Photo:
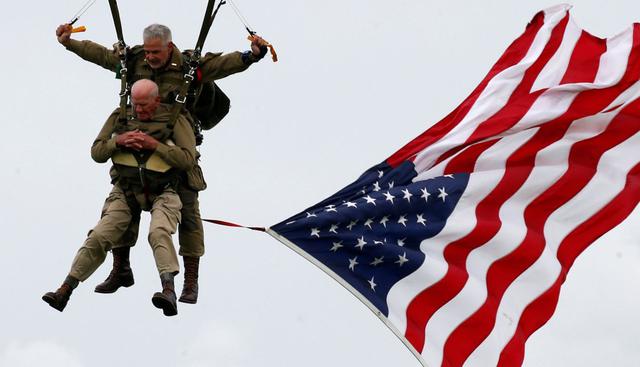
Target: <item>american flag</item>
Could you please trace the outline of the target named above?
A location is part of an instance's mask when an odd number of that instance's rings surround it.
[[[426,366],[521,366],[528,337],[549,320],[557,305],[560,289],[576,257],[598,238],[622,222],[640,201],[640,82],[640,25],[636,24],[611,39],[600,39],[582,30],[573,22],[567,5],[560,5],[538,13],[466,100],[449,115],[380,164],[366,171],[360,178],[331,197],[268,229],[269,233],[323,269],[371,308]]]

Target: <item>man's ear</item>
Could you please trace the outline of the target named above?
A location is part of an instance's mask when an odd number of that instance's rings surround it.
[[[174,46],[175,46],[173,42],[171,41],[170,41],[167,46],[168,46],[169,50],[172,51],[173,51]]]

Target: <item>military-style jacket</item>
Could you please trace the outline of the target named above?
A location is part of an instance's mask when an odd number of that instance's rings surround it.
[[[167,142],[160,142],[154,152],[159,158],[171,167],[183,171],[189,171],[196,165],[196,148],[194,135],[190,125],[186,118],[180,115],[175,124],[171,140],[174,145],[167,144]],[[116,138],[115,134],[118,126],[119,109],[116,109],[108,118],[94,142],[91,149],[91,155],[94,160],[99,163],[103,163],[112,158],[119,153],[123,153],[124,150],[116,146]],[[170,110],[170,106],[164,105],[160,105],[152,120],[147,122],[131,119],[125,124],[125,130],[129,131],[138,129],[151,135],[156,131],[161,128],[169,121],[171,115]]]
[[[183,80],[184,71],[183,66],[183,55],[176,46],[174,46],[170,60],[166,66],[157,70],[151,68],[146,62],[141,46],[135,46],[131,49],[134,59],[133,70],[130,70],[131,82],[141,79],[151,79],[158,84],[161,98],[164,103],[172,103]],[[235,73],[242,72],[252,64],[243,60],[242,53],[237,51],[228,54],[214,53],[207,53],[200,61],[201,82],[204,83],[220,79]],[[103,46],[88,40],[80,41],[72,39],[65,46],[69,51],[73,52],[82,58],[109,70],[116,72],[120,66],[120,60],[115,50]]]

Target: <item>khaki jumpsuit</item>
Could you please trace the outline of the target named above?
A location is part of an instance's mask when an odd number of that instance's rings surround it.
[[[181,220],[182,202],[172,185],[167,185],[144,196],[140,191],[132,191],[118,177],[103,207],[101,218],[96,226],[90,231],[86,240],[74,258],[69,275],[81,281],[85,280],[104,262],[107,252],[121,241],[134,215],[128,201],[133,197],[141,207],[150,207],[151,219],[148,240],[152,250],[159,274],[168,273],[178,274],[179,264],[172,238]],[[190,124],[185,117],[180,116],[173,129],[172,144],[159,143],[154,153],[168,166],[181,171],[191,170],[196,163],[195,139]],[[103,163],[123,151],[116,144],[114,133],[120,112],[116,110],[107,120],[93,144],[91,151],[92,157],[96,162]],[[145,122],[134,120],[127,121],[128,129],[138,129],[150,133],[144,130],[145,125],[164,125],[170,118],[169,108],[161,105],[151,121]],[[168,173],[157,173],[155,177],[164,177]]]

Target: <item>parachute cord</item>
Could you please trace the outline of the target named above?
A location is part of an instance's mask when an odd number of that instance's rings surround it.
[[[242,14],[239,9],[232,0],[226,0],[231,6],[233,10],[236,14],[238,18],[242,23],[249,34],[247,39],[253,42],[256,36],[256,33]],[[267,42],[266,46],[267,46],[269,50],[272,57],[272,61],[277,63],[278,57],[274,47],[271,43]]]
[[[227,0],[236,14],[238,18],[243,24],[245,28],[249,33],[250,35],[254,35],[256,32],[252,31],[253,27],[251,27],[246,19],[242,14],[239,9],[232,0]]]
[[[88,10],[88,9],[92,7],[96,0],[88,0],[77,13],[73,16],[72,20],[67,24],[72,25]]]

